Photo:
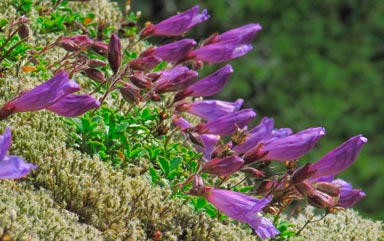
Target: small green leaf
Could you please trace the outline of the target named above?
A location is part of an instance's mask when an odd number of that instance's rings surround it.
[[[163,157],[162,156],[158,156],[157,159],[158,163],[160,167],[164,173],[165,174],[167,175],[169,172],[170,164],[169,166],[169,161]]]
[[[178,168],[182,161],[182,157],[178,156],[175,157],[170,160],[170,170],[173,170]]]

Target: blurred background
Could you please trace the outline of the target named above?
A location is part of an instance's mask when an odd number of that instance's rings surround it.
[[[188,32],[187,37],[192,37],[198,41],[214,32],[220,33],[239,26],[256,22],[264,26],[254,43],[254,50],[246,56],[231,62],[235,71],[228,86],[217,98],[224,100],[233,101],[240,97],[245,99],[246,107],[253,107],[258,114],[258,121],[264,116],[274,117],[276,127],[289,127],[296,131],[315,126],[322,126],[326,128],[327,134],[313,151],[299,163],[313,162],[349,138],[360,133],[367,137],[369,141],[352,167],[339,176],[352,183],[354,187],[363,189],[368,196],[355,207],[363,216],[379,219],[384,218],[384,147],[384,67],[384,0],[326,0],[318,1],[296,0],[225,0],[207,1],[177,0],[131,0],[131,11],[142,11],[140,26],[146,21],[156,23],[174,14],[178,11],[183,11],[195,5],[208,9],[211,19]],[[210,73],[220,66],[205,66],[204,72]],[[125,0],[119,0],[120,6],[124,6]]]

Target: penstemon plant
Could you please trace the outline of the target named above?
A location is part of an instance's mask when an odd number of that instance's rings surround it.
[[[254,128],[248,125],[257,116],[253,108],[242,109],[243,99],[232,102],[202,98],[213,96],[223,89],[234,71],[230,64],[226,64],[207,76],[200,77],[198,71],[208,64],[224,63],[247,54],[252,48],[252,43],[262,26],[257,23],[248,24],[220,34],[215,33],[197,44],[196,40],[183,37],[188,30],[210,18],[206,9],[202,10],[197,6],[155,24],[149,23],[138,32],[135,27],[128,27],[118,35],[99,25],[86,24],[95,16],[75,17],[66,20],[56,15],[55,9],[67,6],[65,1],[56,1],[51,9],[41,9],[44,14],[52,16],[50,22],[42,17],[37,20],[43,25],[42,32],[61,30],[63,20],[69,26],[82,28],[82,34],[61,36],[37,50],[29,49],[24,61],[23,72],[43,70],[52,72],[52,78],[30,90],[25,90],[1,105],[0,120],[21,112],[47,110],[71,119],[65,120],[76,129],[71,146],[91,155],[99,155],[101,160],[126,170],[143,160],[147,161],[143,169],[154,184],[171,187],[173,196],[190,200],[197,210],[204,210],[212,217],[223,218],[223,214],[235,220],[249,224],[261,239],[272,238],[284,240],[285,237],[299,235],[302,229],[295,233],[289,230],[290,224],[281,219],[283,213],[296,214],[306,205],[310,205],[327,214],[351,207],[366,195],[362,191],[336,176],[353,164],[367,140],[363,135],[354,136],[315,162],[298,165],[298,160],[311,151],[326,133],[324,127],[313,127],[295,133],[289,128],[275,128],[273,118],[264,117]],[[28,48],[28,19],[23,16],[9,24],[9,33],[3,41],[0,49],[3,53],[0,62],[13,58],[20,53],[18,47]],[[0,178],[21,178],[37,166],[26,163],[16,156],[6,156],[11,140],[10,128],[1,137]],[[81,89],[76,81],[70,79],[80,74],[87,77],[93,89],[89,94],[74,94]],[[150,46],[140,52],[136,51],[136,46],[144,42],[147,47],[149,39],[159,36],[169,37],[169,42],[159,46]],[[56,61],[46,64],[43,55],[55,48],[63,49],[66,54]],[[124,99],[115,109],[105,104],[108,99]],[[285,171],[275,172],[268,167],[273,163],[283,163]],[[185,145],[175,144],[171,140],[181,140]],[[213,206],[223,213],[218,213]],[[105,39],[107,33],[110,37]]]

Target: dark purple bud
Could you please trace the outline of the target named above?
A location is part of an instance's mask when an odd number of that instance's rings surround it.
[[[92,45],[91,44],[91,49],[95,51],[98,54],[105,57],[108,57],[108,44],[105,43],[100,41],[94,41]]]
[[[121,42],[119,38],[116,34],[112,34],[110,40],[108,47],[108,61],[110,65],[111,68],[115,74],[117,73],[120,67],[122,59],[121,46]]]
[[[315,192],[313,196],[308,196],[307,201],[308,199],[309,204],[310,204],[315,207],[320,208],[330,208],[335,206],[337,202],[337,198],[335,197],[333,197],[325,193],[318,190],[315,190]]]
[[[320,139],[322,137],[325,135],[325,129],[321,127],[315,128],[310,128],[289,136],[273,140],[269,142],[265,143],[261,150],[263,153],[267,153],[263,158],[263,160],[275,160],[280,161],[293,160],[297,160],[312,149]]]
[[[255,147],[260,141],[265,139],[269,137],[271,135],[273,128],[274,122],[272,118],[269,118],[265,117],[261,120],[260,124],[249,131],[249,135],[246,138],[244,142],[239,145],[235,146],[232,150],[239,154],[242,154]]]
[[[57,102],[52,105],[50,105],[47,109],[59,115],[67,117],[74,117],[79,116],[92,109],[96,108],[100,106],[100,102],[98,100],[91,96],[86,94],[70,94],[61,99]]]
[[[90,59],[87,61],[87,65],[91,68],[95,68],[104,66],[107,64],[103,61],[98,59]]]
[[[212,121],[224,115],[232,113],[240,109],[241,105],[242,105],[244,100],[240,99],[235,102],[230,102],[215,100],[209,100],[197,101],[190,103],[183,103],[176,106],[176,110],[180,112],[182,111],[186,111],[199,117],[207,121]]]
[[[129,83],[125,83],[124,86],[119,88],[120,93],[121,93],[123,98],[127,101],[131,103],[135,103],[140,101],[141,99],[140,89]]]
[[[200,133],[204,133],[222,135],[231,135],[235,132],[237,128],[244,128],[248,123],[250,121],[256,116],[256,113],[250,108],[238,111],[237,112],[225,115],[213,121],[208,122],[205,124],[200,124],[196,127],[196,131]]]
[[[99,83],[103,83],[106,82],[105,76],[103,72],[99,71],[100,70],[89,68],[91,69],[85,69],[82,73],[91,79]]]
[[[230,76],[233,72],[232,65],[226,65],[212,74],[202,79],[194,84],[190,86],[186,89],[178,92],[175,97],[175,101],[181,100],[188,96],[194,97],[207,96],[211,96],[217,93],[222,89],[223,89],[228,81]]]
[[[209,161],[203,164],[202,171],[204,173],[208,173],[220,176],[228,176],[238,171],[244,163],[244,162],[240,157],[236,156],[228,156],[230,157],[220,158],[216,158]]]
[[[347,141],[321,158],[320,160],[313,164],[313,168],[317,170],[315,174],[312,177],[312,178],[324,176],[333,176],[341,172],[350,166],[355,161],[363,146],[367,142],[367,138],[366,138],[361,135],[356,136],[351,138]]]
[[[199,5],[192,8],[169,18],[164,20],[156,25],[151,24],[145,27],[140,34],[140,38],[144,38],[148,36],[179,36],[184,34],[188,30],[197,24],[202,22],[208,19],[207,11],[205,8],[200,15],[199,13]]]
[[[141,74],[135,74],[130,77],[130,81],[136,86],[140,88],[146,89],[150,89],[152,86],[152,82],[150,78],[145,75]]]
[[[93,44],[93,40],[88,37],[89,36],[83,35],[76,35],[72,36],[64,36],[61,38],[60,45],[62,47],[68,51],[72,51],[71,52],[79,50],[84,50],[91,46]]]
[[[216,43],[207,45],[193,51],[189,51],[188,58],[193,58],[198,61],[201,61],[212,64],[225,62],[242,56],[249,52],[253,48],[251,44],[240,44],[239,40],[233,39],[235,40],[230,40]]]
[[[22,24],[19,29],[18,34],[21,39],[27,38],[29,35],[29,31],[30,33],[28,26],[26,24]]]
[[[151,51],[153,55],[160,57],[162,60],[175,63],[183,59],[192,49],[196,44],[196,42],[192,39],[183,39],[172,43],[160,46],[156,48]]]
[[[141,58],[137,58],[129,62],[129,67],[135,70],[147,71],[151,70],[157,66],[162,60],[160,57],[154,56],[150,55],[152,56],[149,56]]]

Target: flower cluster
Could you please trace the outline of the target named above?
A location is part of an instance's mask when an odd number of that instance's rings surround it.
[[[209,75],[196,81],[196,69],[203,67],[204,63],[212,64],[225,62],[244,55],[252,49],[251,43],[262,27],[255,22],[220,34],[214,34],[197,47],[194,39],[184,39],[158,47],[151,47],[129,64],[131,68],[139,71],[141,82],[131,78],[132,82],[130,94],[131,101],[141,100],[140,91],[133,91],[134,88],[146,88],[152,96],[158,96],[166,92],[176,92],[173,99],[174,111],[172,121],[202,154],[202,161],[196,173],[189,179],[193,181],[193,187],[188,193],[204,197],[226,215],[239,221],[248,223],[262,239],[274,237],[280,233],[269,220],[261,215],[262,212],[277,215],[291,203],[305,200],[311,205],[331,212],[343,208],[351,207],[366,195],[361,190],[353,189],[351,185],[335,176],[350,166],[356,159],[362,147],[368,140],[361,135],[355,136],[327,154],[317,162],[296,167],[296,162],[315,147],[317,143],[326,133],[324,127],[313,127],[295,133],[289,128],[275,128],[273,119],[264,117],[258,125],[248,129],[248,124],[257,114],[251,109],[241,109],[243,99],[232,102],[217,100],[193,100],[194,97],[205,97],[215,95],[225,86],[233,72],[233,68],[228,64]],[[209,19],[205,9],[200,15],[197,6],[191,9],[167,19],[155,25],[149,24],[141,33],[141,38],[147,38],[151,36],[180,36],[199,22]],[[224,181],[234,174],[242,172],[250,179],[259,180],[255,190],[257,198],[240,193],[215,187],[204,186],[201,172],[217,176]],[[287,173],[271,175],[267,178],[262,169],[272,162],[283,162],[287,168]],[[156,72],[149,72],[161,61],[167,61],[172,68]],[[185,112],[200,118],[201,123],[190,124],[183,116]],[[231,137],[230,141],[225,143],[227,135]],[[138,82],[147,83],[140,86]],[[193,69],[186,67],[191,65]]]
[[[311,151],[326,133],[324,127],[312,127],[295,133],[289,128],[275,128],[273,118],[264,117],[253,129],[247,126],[256,116],[256,112],[250,108],[242,109],[243,100],[239,99],[234,102],[201,99],[217,94],[225,87],[234,71],[228,63],[207,76],[199,78],[198,70],[209,64],[223,63],[247,54],[253,48],[252,43],[258,33],[262,29],[259,23],[251,23],[220,34],[216,32],[200,43],[190,38],[181,38],[163,45],[148,48],[133,58],[127,60],[125,54],[131,43],[126,48],[122,48],[122,43],[118,35],[112,34],[108,43],[101,40],[94,40],[86,35],[62,36],[43,50],[59,46],[69,53],[63,58],[63,68],[50,80],[7,101],[0,109],[0,121],[15,113],[45,109],[66,117],[78,116],[91,109],[97,108],[110,92],[118,90],[123,98],[132,105],[148,101],[160,101],[172,97],[166,104],[172,111],[172,123],[202,156],[195,171],[182,185],[182,190],[192,195],[201,196],[230,218],[249,224],[260,238],[273,238],[280,232],[264,214],[278,215],[290,205],[304,201],[315,207],[331,212],[350,207],[366,196],[361,190],[355,189],[347,182],[335,176],[353,164],[367,139],[361,135],[354,136],[315,162],[296,167],[298,160]],[[181,37],[191,28],[209,19],[207,9],[200,12],[199,5],[171,17],[157,24],[149,24],[139,33],[139,42],[154,36]],[[8,128],[4,135],[0,137],[0,178],[18,178],[26,175],[35,166],[24,162],[18,157],[5,155],[10,145],[11,134]],[[103,86],[105,93],[100,101],[87,94],[73,94],[81,89],[75,81],[69,79],[69,73],[73,74],[79,72],[88,77],[99,87]],[[241,175],[255,186],[254,191],[248,195],[223,188],[222,184],[234,175]],[[272,174],[266,173],[263,169],[273,162],[285,163],[286,171]],[[211,182],[211,186],[205,186],[203,177],[218,177],[219,183]],[[196,116],[201,121],[192,123],[188,122],[186,113]],[[96,53],[101,59],[91,59],[87,54],[87,50]],[[74,61],[64,61],[69,56],[73,57]],[[159,67],[159,63],[165,63],[163,68]],[[193,187],[187,190],[191,181]],[[109,67],[110,71],[100,70]]]

